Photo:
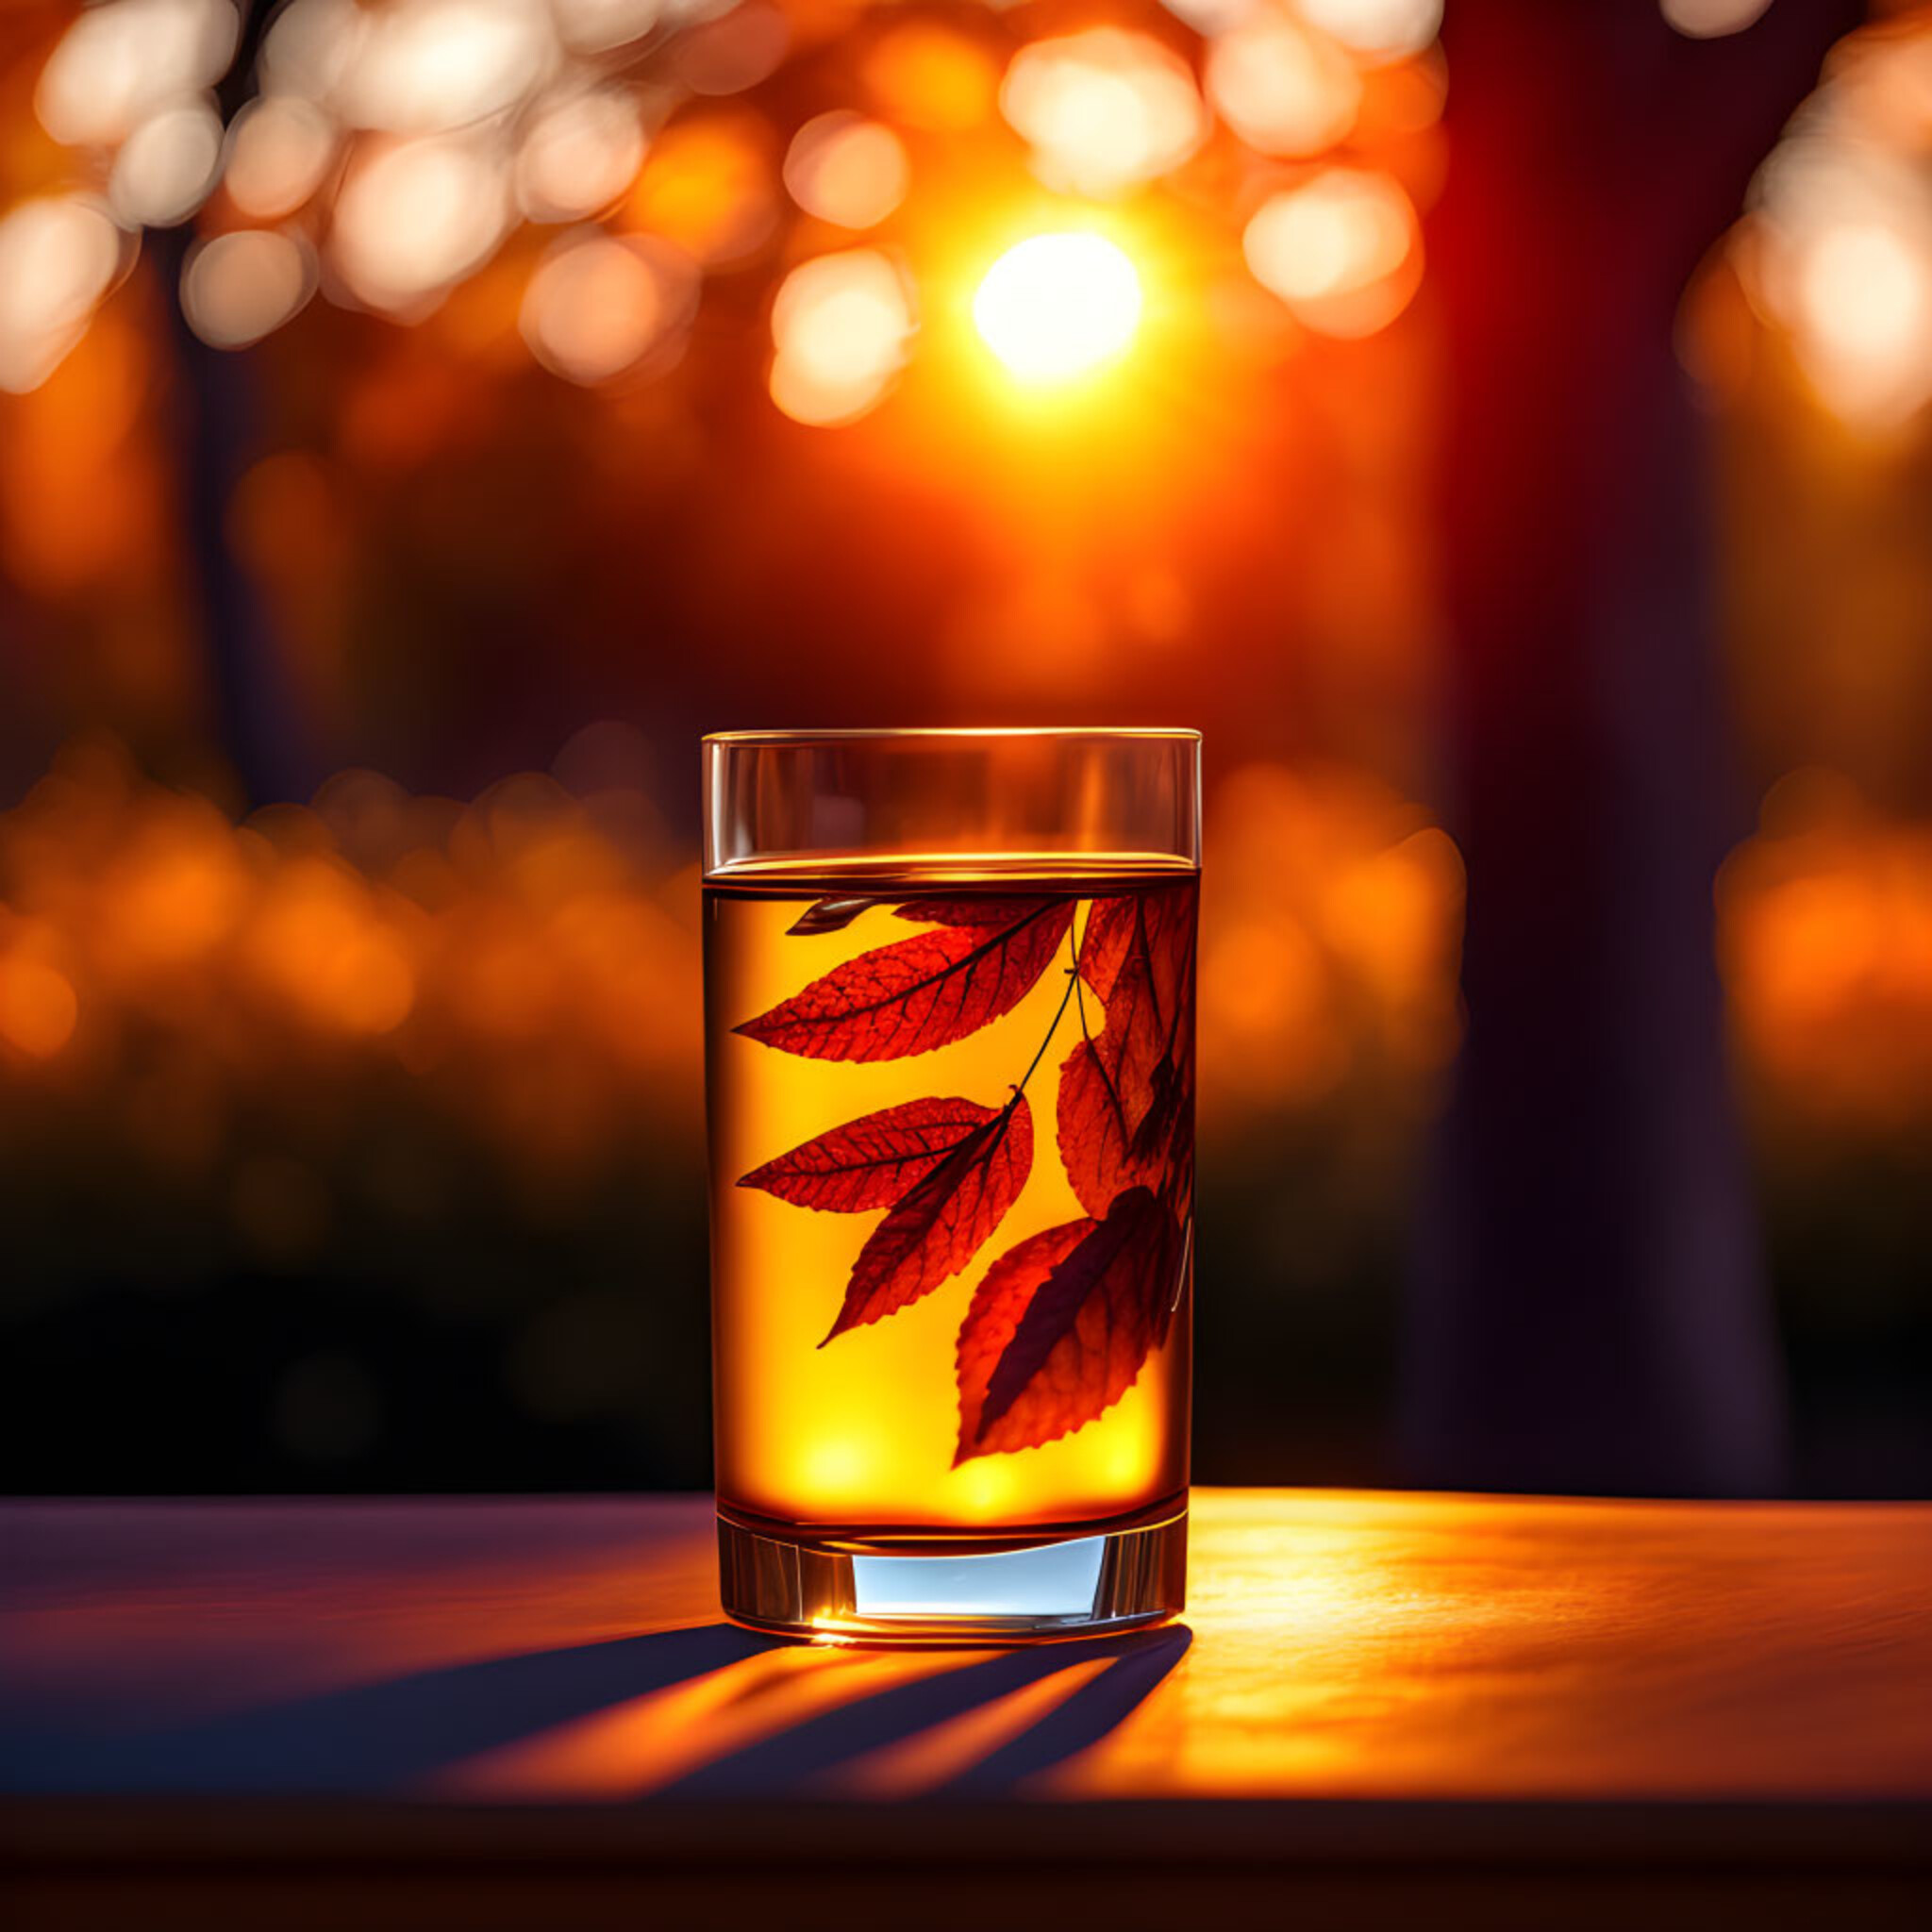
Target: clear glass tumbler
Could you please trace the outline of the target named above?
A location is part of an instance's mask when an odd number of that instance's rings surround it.
[[[705,741],[705,935],[717,1484],[724,1609],[741,1623],[786,1632],[885,1641],[1008,1641],[1154,1623],[1183,1607],[1188,1474],[1199,790],[1198,733],[1126,730],[732,732]]]

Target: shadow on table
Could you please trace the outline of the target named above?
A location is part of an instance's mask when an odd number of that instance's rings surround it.
[[[17,1792],[401,1795],[475,1757],[629,1702],[783,1652],[798,1657],[802,1670],[846,1671],[878,1665],[884,1654],[780,1644],[720,1624],[472,1662],[161,1729],[90,1737],[14,1731],[0,1743],[0,1790]],[[1184,1625],[1003,1652],[897,1653],[907,1674],[870,1689],[871,1678],[849,1677],[853,1695],[767,1729],[664,1784],[639,1777],[673,1796],[812,1793],[825,1774],[1070,1673],[1074,1687],[1015,1734],[1002,1737],[924,1789],[988,1795],[1083,1751],[1120,1724],[1181,1659],[1192,1639]]]
[[[824,1775],[872,1753],[880,1752],[1097,1661],[1103,1665],[1030,1723],[924,1789],[963,1794],[991,1795],[1063,1761],[1105,1738],[1144,1700],[1177,1664],[1192,1640],[1185,1625],[977,1656],[908,1681],[896,1683],[786,1726],[705,1763],[663,1789],[670,1795],[717,1797],[811,1790]]]

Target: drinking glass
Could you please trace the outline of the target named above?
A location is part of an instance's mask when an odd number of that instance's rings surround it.
[[[1010,1641],[1158,1622],[1183,1607],[1188,1483],[1200,737],[1184,730],[1058,730],[734,732],[706,739],[704,906],[717,1497],[724,1609],[757,1628],[868,1641]]]

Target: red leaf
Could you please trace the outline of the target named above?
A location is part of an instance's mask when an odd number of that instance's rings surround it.
[[[1154,1182],[1164,1148],[1151,1161],[1136,1158],[1133,1151],[1137,1127],[1145,1116],[1128,1112],[1106,1057],[1107,1041],[1104,1035],[1098,1041],[1078,1042],[1061,1068],[1057,1108],[1057,1137],[1062,1163],[1075,1197],[1089,1213],[1100,1217],[1129,1184]]]
[[[954,1467],[974,1456],[997,1448],[1028,1446],[1024,1443],[980,1442],[981,1422],[988,1384],[1033,1298],[1055,1271],[1100,1224],[1085,1219],[1045,1230],[1021,1242],[995,1260],[976,1289],[958,1338],[956,1360],[960,1409],[960,1429]]]
[[[1077,1044],[1062,1066],[1057,1106],[1057,1132],[1061,1158],[1074,1191],[1090,1214],[1101,1216],[1124,1190],[1139,1185],[1175,1199],[1187,1187],[1192,1096],[1193,888],[1190,886],[1096,900],[1090,909],[1080,952],[1081,980],[1104,994],[1104,1025]]]
[[[1012,924],[1043,905],[1057,903],[1038,895],[922,899],[898,906],[895,916],[913,923],[988,929]]]
[[[780,1050],[814,1058],[872,1062],[927,1052],[971,1034],[1013,1008],[1036,983],[1069,928],[1073,914],[1072,900],[1041,898],[1008,903],[1013,916],[1000,927],[947,926],[861,954],[735,1031]]]
[[[1099,898],[1091,902],[1080,947],[1079,969],[1088,986],[1105,1002],[1112,1000],[1121,970],[1132,959],[1140,959],[1148,970],[1150,992],[1161,1015],[1171,1014],[1185,973],[1191,960],[1197,888],[1192,882],[1141,892]]]
[[[1138,898],[1134,896],[1114,896],[1095,899],[1091,903],[1079,951],[1078,968],[1085,982],[1104,1002],[1111,996],[1116,976],[1135,940]]]
[[[762,1190],[794,1205],[824,1211],[860,1212],[892,1206],[964,1141],[995,1119],[1000,1109],[959,1099],[924,1098],[861,1117],[835,1127],[741,1176],[737,1186]]]
[[[1170,1153],[1175,1132],[1191,1105],[1191,1084],[1171,1058],[1163,1058],[1157,1067],[1151,1084],[1151,1095],[1147,1110],[1135,1130],[1128,1150],[1128,1160],[1141,1168],[1158,1167]]]
[[[866,910],[881,902],[876,898],[868,896],[823,897],[809,906],[787,930],[788,935],[811,936],[842,930]]]
[[[1091,1214],[1102,1215],[1124,1188],[1140,1183],[1158,1189],[1172,1151],[1183,1086],[1191,1088],[1191,1062],[1185,1076],[1174,1059],[1188,1058],[1192,1041],[1186,1028],[1172,1029],[1161,1024],[1141,962],[1130,959],[1120,972],[1102,1032],[1078,1043],[1062,1065],[1057,1105],[1057,1133],[1061,1158],[1075,1195]]]
[[[1031,1168],[1033,1135],[1030,1107],[1021,1094],[964,1139],[907,1192],[868,1239],[854,1266],[841,1307],[825,1341],[854,1327],[875,1322],[924,1296],[964,1269],[993,1232],[1024,1185]]]
[[[1041,1445],[1085,1426],[1122,1398],[1165,1331],[1176,1256],[1173,1224],[1147,1190],[1135,1188],[1121,1195],[1102,1221],[1085,1220],[1047,1230],[1019,1244],[992,1265],[974,1295],[959,1334],[957,1357],[961,1418],[956,1465],[980,1454],[1010,1452]]]

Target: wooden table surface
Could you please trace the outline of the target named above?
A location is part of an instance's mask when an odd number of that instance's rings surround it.
[[[1112,1923],[1155,1924],[1231,1886],[1405,1915],[1453,1896],[1491,1923],[1598,1923],[1719,1883],[1761,1924],[1805,1923],[1823,1907],[1918,1924],[1932,1869],[1932,1507],[1648,1504],[1211,1490],[1195,1493],[1189,1608],[1181,1624],[1148,1634],[1014,1651],[880,1652],[764,1641],[719,1622],[708,1499],[26,1503],[0,1507],[0,1866],[13,1902],[46,1924],[115,1922],[164,1896],[199,1922],[377,1920],[403,1896],[480,1924],[525,1923],[533,1895],[551,1923],[649,1898],[691,1924],[781,1907],[791,1924],[851,1924],[851,1885],[918,1884],[924,1925],[960,1924],[1098,1874],[1122,1889]]]

